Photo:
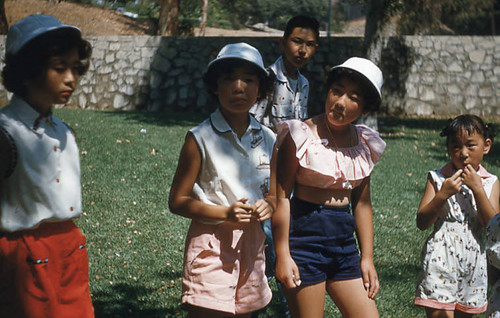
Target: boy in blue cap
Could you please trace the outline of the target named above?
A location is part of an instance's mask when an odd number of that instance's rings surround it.
[[[88,70],[88,60],[91,54],[91,44],[82,38],[80,30],[73,26],[63,24],[54,17],[45,15],[30,15],[10,27],[7,37],[5,60],[2,76],[4,87],[14,94],[9,104],[0,110],[0,313],[6,317],[94,317],[88,283],[88,259],[84,237],[73,221],[81,212],[81,192],[79,152],[73,130],[51,114],[52,105],[67,103],[76,87],[78,78]]]

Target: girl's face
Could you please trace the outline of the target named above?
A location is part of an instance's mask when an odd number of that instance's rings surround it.
[[[469,135],[465,130],[460,133],[448,139],[447,150],[453,165],[455,169],[462,169],[470,163],[475,170],[478,170],[484,155],[489,152],[491,145],[491,139],[485,139],[482,135],[475,131],[474,131]]]
[[[366,113],[364,110],[365,100],[361,94],[362,92],[362,86],[348,77],[343,77],[332,83],[329,89],[325,105],[325,110],[328,120],[331,125],[338,126],[349,124],[354,121],[360,116]]]
[[[243,65],[235,68],[229,73],[222,74],[217,81],[217,89],[215,93],[218,97],[221,108],[223,112],[234,113],[248,113],[249,109],[254,105],[260,95],[259,92],[259,78],[255,71],[251,66]]]
[[[50,58],[47,70],[45,75],[29,83],[27,97],[31,104],[36,106],[41,105],[45,107],[55,104],[64,104],[68,102],[70,97],[75,90],[79,76],[79,72],[81,64],[77,49],[75,48],[60,56],[54,56]]]

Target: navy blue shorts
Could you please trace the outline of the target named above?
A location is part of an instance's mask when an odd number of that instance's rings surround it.
[[[310,285],[329,280],[339,281],[353,279],[362,277],[360,265],[360,259],[354,236],[356,226],[354,217],[351,213],[350,206],[335,207],[319,205],[304,201],[293,197],[290,203],[291,215],[289,241],[291,255],[299,269],[302,285]]]

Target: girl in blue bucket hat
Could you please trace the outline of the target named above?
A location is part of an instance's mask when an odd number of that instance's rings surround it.
[[[267,305],[272,297],[265,273],[264,233],[259,223],[268,219],[273,215],[275,199],[274,154],[275,135],[270,129],[260,124],[248,111],[256,101],[266,96],[272,85],[258,50],[245,43],[227,44],[209,64],[204,76],[208,91],[218,100],[218,109],[202,123],[188,132],[180,154],[178,165],[170,191],[169,206],[172,212],[191,219],[185,246],[182,297],[182,302],[191,317],[225,317],[229,314],[239,317],[250,317],[251,313]]]
[[[73,26],[63,24],[54,17],[46,15],[31,15],[10,26],[6,42],[5,65],[2,71],[3,85],[14,94],[9,104],[0,110],[0,316],[5,317],[94,317],[88,283],[88,263],[85,238],[73,222],[81,213],[81,194],[79,152],[73,130],[53,115],[51,111],[53,104],[66,104],[76,87],[78,78],[87,71],[91,48],[90,43],[82,39],[80,30]]]

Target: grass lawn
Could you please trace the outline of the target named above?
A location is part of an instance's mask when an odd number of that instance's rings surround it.
[[[81,154],[83,197],[83,216],[76,221],[87,237],[90,263],[90,285],[97,317],[186,317],[179,305],[184,242],[189,220],[170,213],[167,202],[170,184],[177,164],[178,155],[187,130],[202,121],[208,115],[199,113],[181,114],[166,114],[135,112],[115,112],[64,109],[56,111],[56,115],[65,121],[76,131]],[[382,288],[376,299],[381,317],[425,317],[423,309],[414,307],[412,302],[422,245],[430,230],[421,233],[415,225],[415,214],[425,184],[427,171],[443,166],[447,161],[443,138],[439,137],[439,131],[446,121],[434,119],[407,119],[383,117],[379,123],[381,133],[388,147],[372,175],[372,198],[374,210],[375,250],[375,262]],[[500,176],[500,145],[496,141],[491,153],[485,157],[484,165],[492,173]],[[282,307],[274,298],[270,306],[258,313],[258,317],[281,317]],[[326,302],[325,317],[341,317],[329,297]],[[277,287],[272,283],[274,292]]]

